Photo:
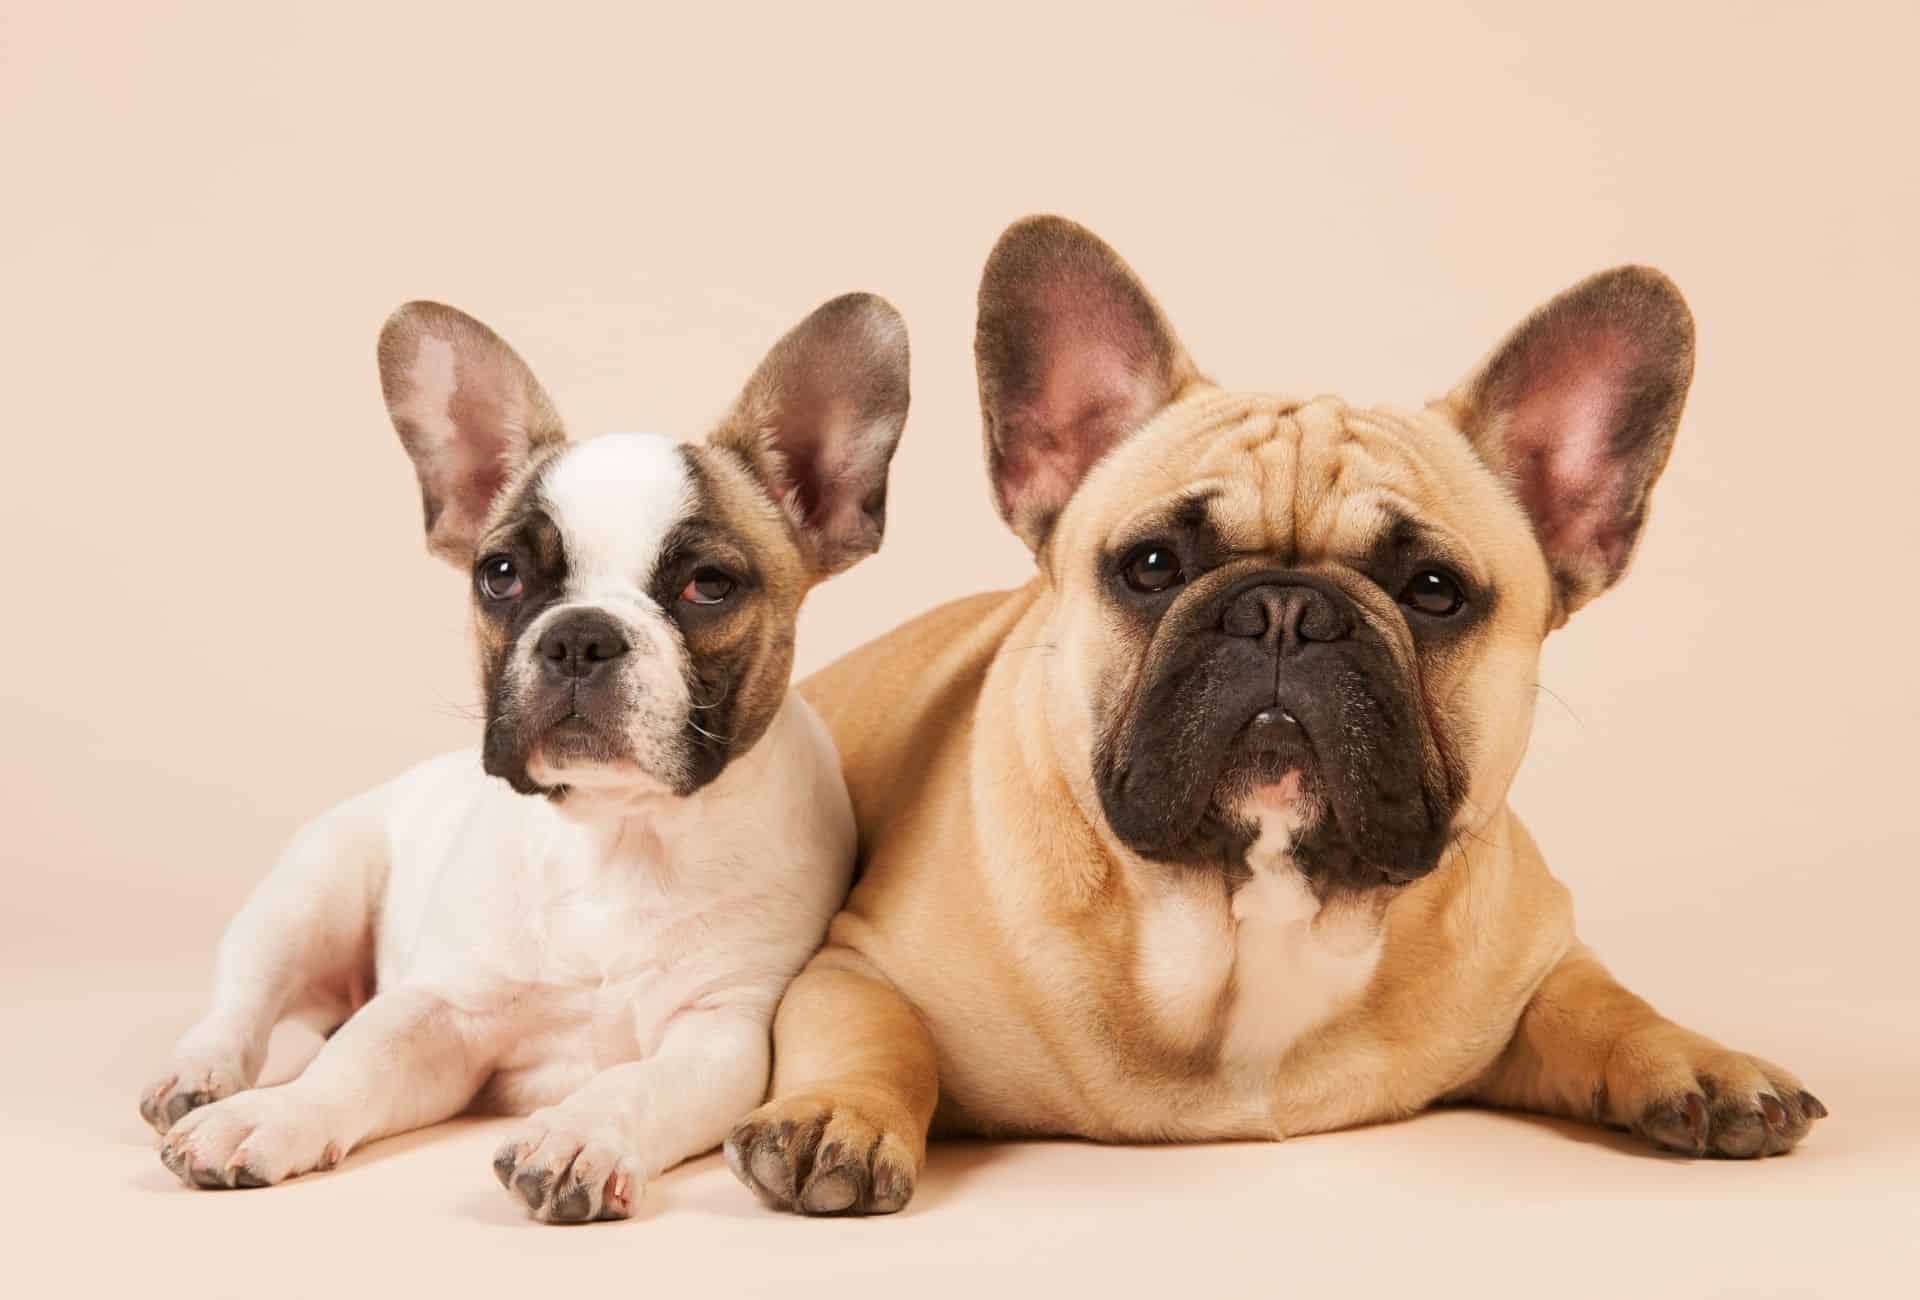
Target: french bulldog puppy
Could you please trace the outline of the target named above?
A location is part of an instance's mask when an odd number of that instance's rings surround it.
[[[444,305],[415,301],[392,315],[378,341],[380,376],[392,419],[419,475],[429,548],[469,575],[486,719],[479,749],[439,757],[337,807],[302,830],[223,936],[209,1009],[139,1099],[168,1167],[192,1187],[259,1187],[332,1165],[363,1142],[433,1123],[472,1107],[529,1117],[494,1160],[499,1181],[539,1220],[562,1222],[626,1217],[654,1174],[717,1143],[766,1093],[773,1008],[844,898],[855,853],[854,824],[832,741],[812,709],[788,690],[796,614],[809,588],[881,544],[887,469],[908,410],[908,343],[900,317],[880,298],[853,294],[824,304],[774,347],[703,446],[622,433],[569,444],[553,406],[522,360],[486,326]],[[255,1089],[272,1028],[298,1019],[330,1035],[317,1057],[291,1083]]]
[[[1034,552],[1040,573],[1026,587],[944,606],[854,653],[802,686],[837,737],[860,827],[863,878],[777,1015],[773,1100],[735,1128],[725,1148],[733,1171],[767,1202],[811,1214],[897,1211],[910,1197],[929,1131],[1076,1136],[1116,1141],[1276,1138],[1394,1118],[1444,1099],[1476,1100],[1632,1129],[1658,1146],[1698,1155],[1756,1156],[1787,1151],[1826,1110],[1791,1073],[1671,1023],[1617,983],[1575,936],[1569,899],[1505,800],[1529,737],[1541,640],[1623,574],[1675,435],[1693,366],[1693,324],[1678,291],[1658,272],[1630,266],[1586,279],[1533,314],[1447,397],[1412,411],[1223,391],[1198,372],[1152,298],[1114,251],[1069,221],[1037,217],[1006,231],[985,269],[975,341],[990,479],[1000,513]]]

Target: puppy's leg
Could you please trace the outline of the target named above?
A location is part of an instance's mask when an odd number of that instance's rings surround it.
[[[1770,1063],[1729,1049],[1663,1018],[1644,1001],[1619,985],[1587,948],[1576,946],[1548,976],[1530,1002],[1504,1055],[1468,1095],[1485,1102],[1631,1129],[1657,1146],[1694,1155],[1749,1157],[1782,1153],[1794,1146],[1827,1109],[1790,1073]]]
[[[241,1092],[188,1113],[168,1131],[161,1148],[162,1160],[188,1185],[204,1187],[262,1187],[314,1169],[329,1168],[361,1142],[427,1125],[458,1113],[468,1105],[490,1071],[494,1045],[475,1033],[475,1018],[426,990],[403,987],[378,994],[332,1036],[309,1067],[294,1081],[275,1087]]]
[[[775,1020],[773,1099],[740,1122],[726,1139],[726,1158],[736,1176],[771,1205],[810,1214],[891,1213],[906,1205],[925,1156],[927,1134],[937,1100],[937,1060],[931,1036],[910,1004],[861,957],[847,949],[828,947],[816,956],[788,989]]]
[[[770,1057],[768,1015],[764,1005],[684,1012],[673,1019],[651,1057],[603,1070],[562,1103],[536,1111],[497,1151],[493,1168],[502,1185],[543,1222],[568,1222],[628,1218],[646,1182],[666,1168],[719,1145],[731,1126],[766,1095]]]
[[[369,794],[336,807],[297,834],[269,876],[253,892],[223,935],[216,959],[211,1009],[178,1040],[166,1066],[139,1096],[142,1116],[162,1135],[188,1111],[253,1086],[264,1061],[273,1026],[288,1013],[321,1012],[335,1025],[349,1013],[371,964],[373,902],[384,881],[386,865],[377,811]]]

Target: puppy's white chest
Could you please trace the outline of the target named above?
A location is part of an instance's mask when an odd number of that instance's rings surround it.
[[[1254,855],[1253,875],[1229,895],[1217,879],[1176,882],[1146,910],[1142,921],[1139,966],[1140,983],[1163,1028],[1176,1041],[1194,1048],[1219,1031],[1223,1063],[1233,1068],[1275,1065],[1296,1042],[1354,1003],[1367,986],[1380,957],[1383,937],[1371,911],[1323,907],[1285,854]]]

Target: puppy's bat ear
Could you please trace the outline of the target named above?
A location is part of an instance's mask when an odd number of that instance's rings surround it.
[[[1662,273],[1630,265],[1594,275],[1548,302],[1513,331],[1482,366],[1441,402],[1489,465],[1502,474],[1526,511],[1554,577],[1561,619],[1614,584],[1627,567],[1647,515],[1651,490],[1670,454],[1694,368],[1693,319],[1677,288]]]
[[[435,302],[414,301],[393,312],[380,332],[377,354],[383,394],[395,428],[416,469],[421,490],[429,550],[461,567],[471,562],[480,530],[495,496],[541,446],[565,440],[561,422],[547,396],[519,356],[487,326],[459,311]]]
[[[887,301],[873,294],[855,293],[832,299],[815,310],[775,344],[748,381],[731,411],[708,439],[709,445],[738,455],[791,522],[817,579],[839,572],[879,548],[883,535],[889,465],[902,432],[909,407],[909,345],[904,319]]]
[[[1118,254],[1091,232],[1064,218],[1043,215],[1026,218],[1004,232],[989,257],[980,284],[975,346],[986,455],[996,506],[1013,531],[1038,553],[1083,477],[1104,455],[1200,377],[1154,299]]]

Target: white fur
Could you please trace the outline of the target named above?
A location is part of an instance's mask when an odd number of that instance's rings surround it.
[[[787,983],[816,948],[849,886],[855,827],[832,739],[808,705],[790,694],[760,741],[693,796],[679,798],[625,764],[576,782],[563,803],[519,794],[483,772],[477,751],[442,756],[331,810],[301,831],[228,929],[218,951],[212,1008],[178,1043],[171,1064],[143,1095],[143,1109],[164,1133],[163,1159],[191,1184],[269,1183],[330,1164],[362,1142],[438,1121],[475,1104],[532,1116],[501,1152],[502,1166],[539,1218],[624,1217],[646,1178],[718,1142],[766,1092],[771,1017]],[[564,536],[572,576],[567,605],[593,604],[629,624],[639,690],[685,711],[684,646],[644,589],[654,556],[692,501],[684,462],[667,439],[629,435],[597,439],[566,451],[546,481],[547,504]],[[253,1090],[274,1025],[290,1018],[335,1032],[304,1072],[283,1087]]]
[[[550,606],[523,634],[508,667],[510,689],[526,690],[537,677],[537,643],[556,619],[586,607],[612,616],[623,627],[632,649],[617,668],[626,705],[629,745],[640,777],[663,791],[677,779],[675,739],[683,733],[691,708],[681,640],[673,621],[647,590],[652,565],[671,531],[687,518],[695,503],[688,467],[676,443],[665,436],[631,433],[603,435],[567,448],[547,473],[541,486],[546,508],[561,532],[568,563],[568,584],[564,599]],[[529,761],[529,776],[545,785],[602,784],[607,772],[549,764],[537,751]],[[633,774],[623,766],[615,776],[624,782]]]
[[[1164,1030],[1186,1047],[1202,1037],[1223,997],[1231,991],[1223,1054],[1228,1065],[1245,1068],[1254,1086],[1294,1045],[1361,996],[1379,960],[1383,937],[1368,915],[1328,910],[1316,899],[1288,852],[1301,823],[1299,807],[1267,804],[1254,810],[1262,829],[1247,858],[1253,875],[1228,895],[1218,884],[1193,877],[1174,879],[1143,914],[1137,973]]]
[[[692,504],[691,483],[685,459],[674,440],[657,434],[604,434],[568,448],[545,474],[541,492],[563,536],[570,569],[569,599],[589,603],[626,598],[646,581],[648,568],[671,529],[685,518]]]
[[[815,949],[846,891],[854,845],[853,819],[830,737],[806,703],[790,695],[763,740],[692,798],[575,796],[561,805],[516,793],[483,773],[475,751],[443,756],[328,812],[300,834],[227,931],[219,952],[212,1010],[184,1036],[149,1101],[206,1088],[234,1094],[189,1112],[166,1132],[167,1162],[192,1181],[227,1181],[243,1168],[267,1183],[328,1164],[364,1141],[453,1116],[480,1097],[493,1109],[535,1114],[509,1148],[530,1157],[558,1142],[556,1175],[590,1145],[604,1157],[589,1191],[598,1215],[624,1214],[646,1178],[721,1141],[729,1126],[762,1100],[768,1077],[770,1019],[785,985]],[[249,1092],[272,1029],[283,1018],[330,1026],[351,1013],[306,1071],[286,1086]]]

